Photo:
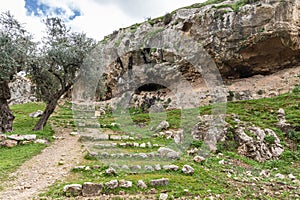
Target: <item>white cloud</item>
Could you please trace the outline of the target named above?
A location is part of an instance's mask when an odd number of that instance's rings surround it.
[[[80,11],[81,15],[72,20],[66,23],[75,31],[81,31],[86,32],[88,36],[100,40],[105,36],[120,28],[129,26],[135,23],[144,21],[148,17],[154,18],[165,14],[180,7],[187,6],[196,3],[202,2],[205,0],[153,0],[149,1],[139,0],[37,0],[41,3],[48,5],[50,8],[48,16],[54,16],[54,8],[63,8],[66,12],[63,19],[67,19],[74,14],[75,9]],[[26,15],[25,2],[24,0],[10,0],[0,5],[0,12],[9,10],[21,23],[25,23],[27,30],[34,34],[36,38],[40,39],[43,34],[44,26],[41,21],[41,18],[33,15],[29,16]]]

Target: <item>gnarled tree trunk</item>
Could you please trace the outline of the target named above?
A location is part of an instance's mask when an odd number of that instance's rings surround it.
[[[71,85],[65,87],[56,93],[53,97],[53,98],[48,101],[46,108],[43,113],[40,119],[37,123],[33,129],[33,131],[43,130],[44,126],[45,127],[48,120],[51,115],[54,111],[58,103],[58,101],[64,93],[65,94],[71,87]]]
[[[13,122],[14,118],[15,118],[10,109],[7,100],[11,98],[11,95],[10,90],[6,81],[1,81],[0,84],[0,132],[11,132],[13,129]]]

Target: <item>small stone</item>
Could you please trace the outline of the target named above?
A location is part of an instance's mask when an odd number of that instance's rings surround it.
[[[37,136],[34,134],[30,134],[32,135],[26,135],[22,136],[24,137],[24,140],[31,141],[32,141],[36,140]]]
[[[182,172],[185,174],[191,175],[194,174],[194,168],[193,168],[189,165],[184,165],[182,169]]]
[[[82,189],[82,195],[86,197],[91,196],[96,196],[100,195],[102,190],[103,186],[102,184],[98,184],[89,182],[87,182],[83,184]]]
[[[22,135],[8,135],[7,138],[11,140],[19,141],[23,141],[24,140],[24,136]]]
[[[169,179],[167,178],[163,178],[161,179],[151,180],[150,183],[150,185],[155,186],[165,186],[169,184]]]
[[[129,167],[127,165],[123,165],[121,168],[124,170],[129,170]]]
[[[79,135],[79,133],[77,132],[70,132],[70,135],[73,136]]]
[[[284,179],[285,177],[285,176],[279,173],[278,172],[275,176],[275,178]]]
[[[64,162],[63,161],[59,161],[58,164],[59,165],[64,165]]]
[[[116,180],[112,180],[110,181],[105,183],[105,186],[109,189],[114,189],[118,187],[118,181]]]
[[[90,171],[91,170],[90,166],[86,166],[84,170],[86,171]]]
[[[124,188],[131,188],[132,186],[132,181],[120,180],[119,183],[119,187]]]
[[[297,178],[292,174],[289,174],[288,177],[289,179],[294,180]]]
[[[106,169],[105,173],[108,175],[116,175],[117,173],[115,169],[111,167],[107,168],[109,169]]]
[[[225,160],[221,160],[218,162],[220,165],[224,165],[225,164]]]
[[[47,144],[49,142],[47,140],[41,139],[37,139],[37,141],[36,139],[34,143],[41,144]]]
[[[162,121],[157,127],[155,130],[158,131],[164,130],[168,128],[169,128],[170,125],[169,124],[167,121]]]
[[[177,152],[169,148],[164,147],[160,147],[158,150],[158,152],[160,155],[160,157],[164,157],[172,159],[178,159],[180,157],[180,153]]]
[[[154,167],[155,170],[158,171],[162,169],[160,164],[155,164]]]
[[[78,184],[70,184],[72,185],[68,185],[64,186],[63,191],[65,192],[66,196],[80,196],[82,192],[82,185]]]
[[[72,169],[78,170],[82,170],[85,169],[86,166],[76,166]]]
[[[205,158],[201,156],[196,156],[193,158],[194,162],[199,163],[201,163],[205,161]]]
[[[262,170],[259,175],[261,176],[268,177],[270,176],[270,170]]]
[[[147,171],[154,171],[154,168],[150,165],[145,165],[144,169]]]
[[[42,116],[43,112],[44,111],[39,110],[35,112],[29,114],[29,117],[36,118]]]
[[[134,148],[135,147],[139,147],[139,143],[135,143],[137,142],[133,143]]]
[[[176,165],[164,165],[163,168],[165,170],[176,171],[180,168]]]
[[[147,144],[144,143],[140,144],[141,149],[142,148],[145,148],[147,146],[145,145]]]
[[[149,192],[151,194],[156,194],[157,192],[155,188],[151,188]]]
[[[137,187],[144,189],[148,188],[147,187],[146,183],[142,180],[139,180],[137,184]]]
[[[167,200],[168,198],[168,194],[164,193],[161,193],[159,197],[159,200]]]
[[[152,148],[152,146],[151,142],[147,142],[147,146],[148,148]]]
[[[14,140],[4,140],[4,141],[0,143],[0,146],[2,146],[10,148],[14,147],[18,145],[18,142]]]
[[[143,168],[139,165],[132,165],[134,166],[130,166],[130,169],[134,171],[137,171],[142,169]]]

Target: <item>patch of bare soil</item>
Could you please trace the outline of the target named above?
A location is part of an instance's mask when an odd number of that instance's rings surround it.
[[[64,179],[72,168],[77,164],[83,159],[83,150],[80,143],[78,141],[78,136],[73,136],[69,135],[70,130],[55,128],[57,138],[53,144],[42,151],[42,153],[25,162],[16,172],[11,175],[9,180],[11,180],[1,184],[4,186],[4,190],[0,194],[0,200],[23,200],[32,199],[36,197],[41,192],[48,187],[52,185],[55,181]]]

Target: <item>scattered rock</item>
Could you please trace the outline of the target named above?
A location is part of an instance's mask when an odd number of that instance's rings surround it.
[[[140,144],[141,149],[142,148],[146,148],[146,144],[145,143],[141,143],[143,144]]]
[[[194,162],[199,163],[201,163],[205,161],[205,158],[201,156],[196,156],[193,158]]]
[[[147,187],[146,183],[142,180],[139,180],[137,184],[137,187],[144,189],[148,188]]]
[[[5,134],[0,134],[0,142],[5,140],[7,137]]]
[[[292,174],[289,174],[288,177],[289,179],[294,180],[297,178]]]
[[[120,180],[119,183],[119,187],[124,188],[131,188],[132,186],[132,181]]]
[[[278,172],[275,176],[275,178],[282,179],[286,178],[285,177],[285,176],[279,173]]]
[[[169,179],[167,178],[163,178],[161,179],[151,180],[150,183],[151,186],[165,186],[169,184]]]
[[[144,168],[146,171],[154,171],[154,168],[150,165],[145,165]]]
[[[48,140],[41,139],[37,139],[37,141],[36,139],[34,143],[41,144],[48,144]]]
[[[96,196],[100,195],[102,190],[103,186],[102,184],[98,184],[89,182],[87,182],[83,184],[82,189],[82,195],[86,197],[91,196]]]
[[[283,108],[281,108],[276,112],[278,113],[277,117],[278,121],[278,123],[276,123],[276,126],[282,130],[282,131],[287,133],[291,128],[291,124],[287,123],[286,120],[285,116],[285,112]]]
[[[176,159],[180,158],[180,153],[173,150],[169,148],[164,147],[160,147],[158,150],[158,152],[160,155],[160,157],[163,157],[171,159]]]
[[[105,173],[108,175],[116,175],[117,173],[117,172],[114,168],[110,167],[107,169],[106,169]]]
[[[112,180],[110,181],[105,183],[105,186],[109,189],[114,189],[118,187],[118,181],[116,180]]]
[[[154,167],[155,170],[157,171],[161,170],[161,165],[159,164],[155,164]]]
[[[79,133],[77,132],[70,132],[70,135],[73,136],[79,135]]]
[[[64,186],[63,191],[65,192],[66,196],[80,196],[82,193],[82,185],[78,184],[70,184],[72,185],[68,185]]]
[[[170,125],[169,124],[167,121],[162,121],[156,128],[155,130],[157,131],[166,130],[168,128],[169,128]]]
[[[18,145],[18,142],[14,140],[5,140],[1,142],[0,145],[1,146],[10,148],[14,147]]]
[[[262,170],[259,175],[265,177],[269,177],[270,175],[270,170]]]
[[[184,140],[184,130],[180,129],[182,130],[178,130],[174,136],[174,140],[176,144],[182,143]]]
[[[273,130],[269,129],[262,129],[258,127],[253,126],[245,127],[240,126],[234,130],[237,136],[239,145],[238,149],[238,153],[244,156],[251,158],[260,162],[273,159],[278,159],[284,150],[283,146],[280,144],[280,140],[279,138]],[[245,133],[247,132],[251,133],[251,137]]]
[[[168,171],[168,170],[172,171],[176,171],[180,168],[176,165],[165,165],[164,164],[163,169]]]
[[[167,200],[168,198],[168,194],[164,193],[161,193],[159,197],[159,200]]]
[[[29,117],[36,118],[42,116],[43,112],[44,111],[39,110],[35,112],[29,114]]]
[[[185,174],[191,175],[194,174],[194,168],[193,168],[189,165],[184,165],[182,169],[182,172]]]

